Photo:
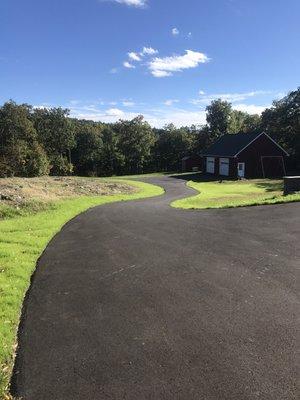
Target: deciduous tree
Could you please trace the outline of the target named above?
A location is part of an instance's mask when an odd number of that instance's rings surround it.
[[[68,118],[69,114],[69,110],[60,108],[44,108],[40,109],[34,109],[33,118],[34,125],[39,135],[39,139],[45,150],[50,161],[51,167],[51,174],[56,175],[64,175],[72,172],[73,168],[71,157],[71,149],[75,146],[74,127],[72,120]]]
[[[4,104],[0,109],[0,176],[37,176],[49,173],[49,163],[45,152],[43,148],[39,143],[37,133],[30,118],[31,107],[25,104],[19,105],[12,101]]]

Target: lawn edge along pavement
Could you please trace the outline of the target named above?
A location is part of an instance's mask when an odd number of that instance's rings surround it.
[[[202,204],[201,199],[201,192],[199,189],[199,184],[204,184],[207,182],[201,182],[189,181],[185,184],[189,187],[199,192],[198,194],[174,201],[170,204],[173,208],[189,210],[221,209],[242,207],[246,207],[264,205],[284,204],[285,203],[300,202],[300,192],[294,194],[286,195],[267,196],[267,191],[265,196],[258,199],[249,200],[241,199],[240,203],[230,204],[231,203],[223,204],[213,204],[208,206]],[[197,199],[199,203],[195,204],[196,203],[191,204],[190,201]],[[238,181],[232,181],[235,183]],[[248,182],[251,183],[251,180]]]
[[[90,208],[114,202],[136,200],[164,195],[164,189],[159,186],[148,183],[121,179],[127,183],[139,189],[137,193],[100,196],[85,196],[53,202],[49,209],[30,215],[0,220],[0,309],[0,340],[2,348],[0,352],[0,399],[10,399],[9,384],[14,362],[14,356],[17,344],[17,331],[20,319],[23,301],[29,288],[32,275],[35,270],[37,262],[47,245],[67,222]]]

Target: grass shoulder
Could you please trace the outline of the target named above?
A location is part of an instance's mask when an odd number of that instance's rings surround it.
[[[219,181],[215,180],[209,181],[189,181],[186,185],[200,192],[197,195],[175,201],[171,205],[176,208],[191,209],[231,208],[236,207],[274,204],[300,201],[300,193],[283,196],[283,184],[282,180],[266,179],[254,179],[252,180],[242,180],[238,181],[226,180]]]
[[[37,260],[50,240],[62,227],[68,221],[77,215],[92,207],[119,201],[127,201],[162,195],[165,191],[160,187],[146,183],[127,180],[122,180],[131,190],[124,193],[95,195],[89,196],[85,195],[42,202],[42,208],[29,206],[18,215],[19,210],[12,205],[4,205],[8,214],[3,213],[0,222],[0,345],[0,398],[9,398],[7,393],[9,381],[12,369],[17,330],[23,299],[30,283],[30,278],[35,268]]]

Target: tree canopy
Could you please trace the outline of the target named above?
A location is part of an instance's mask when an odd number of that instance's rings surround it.
[[[214,100],[207,108],[207,124],[202,126],[178,127],[170,124],[161,129],[153,128],[144,120],[143,116],[138,116],[130,121],[122,120],[112,124],[70,118],[68,110],[60,108],[35,108],[26,104],[19,105],[12,101],[6,102],[0,109],[0,176],[36,176],[45,174],[60,175],[75,173],[81,175],[107,176],[159,171],[173,171],[180,170],[181,160],[184,156],[200,154],[213,142],[224,133],[253,132],[265,131],[288,151],[294,168],[300,168],[300,87],[280,100],[274,101],[272,106],[259,115],[251,115],[245,112],[234,110],[230,103],[221,99]]]
[[[7,176],[15,175],[24,176],[33,176],[47,174],[49,171],[49,162],[47,158],[45,150],[39,140],[38,134],[30,117],[32,108],[26,104],[18,105],[12,101],[4,104],[0,109],[0,176]]]

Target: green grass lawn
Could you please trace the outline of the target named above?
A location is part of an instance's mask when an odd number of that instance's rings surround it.
[[[13,358],[16,341],[16,335],[23,299],[30,282],[30,278],[35,268],[37,260],[50,240],[68,220],[91,207],[118,201],[125,201],[161,195],[165,192],[160,187],[141,182],[125,181],[130,185],[137,187],[138,191],[132,194],[88,197],[86,196],[56,201],[45,206],[44,210],[27,209],[27,215],[17,216],[8,214],[6,219],[0,221],[0,344],[0,398],[8,398],[8,386],[13,364]]]
[[[292,194],[293,195],[283,196],[283,184],[282,180],[257,179],[253,180],[248,180],[234,181],[226,180],[221,182],[217,181],[203,181],[201,182],[189,181],[187,185],[195,189],[200,193],[194,196],[173,202],[171,206],[178,208],[193,209],[227,208],[231,207],[250,206],[264,204],[270,204],[300,201],[300,193]]]

